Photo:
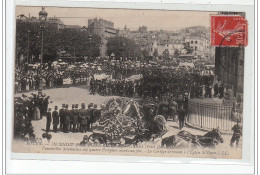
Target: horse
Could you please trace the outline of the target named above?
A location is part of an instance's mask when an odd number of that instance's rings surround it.
[[[219,143],[223,143],[224,141],[222,137],[222,133],[217,129],[214,129],[213,127],[213,129],[204,135],[203,136],[199,135],[194,135],[187,131],[181,131],[176,134],[178,135],[173,135],[162,139],[161,144],[162,147],[166,146],[167,148],[172,147],[188,147],[192,146],[199,147],[213,147]]]

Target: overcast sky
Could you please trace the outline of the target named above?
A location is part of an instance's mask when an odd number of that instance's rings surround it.
[[[46,7],[46,11],[48,12],[48,17],[53,17],[55,16],[61,18],[65,25],[74,25],[87,26],[89,19],[96,17],[105,19],[113,22],[116,29],[118,28],[123,29],[125,25],[131,30],[138,29],[139,26],[144,25],[148,27],[148,30],[161,30],[159,29],[168,30],[178,30],[182,28],[201,25],[202,26],[209,27],[210,23],[210,14],[217,14],[213,12],[186,11],[177,11],[155,10],[140,10],[118,9],[106,9],[84,8],[64,8],[50,7]],[[30,16],[38,17],[38,14],[42,7],[34,7],[16,6],[16,16],[23,14],[28,17],[30,12]]]

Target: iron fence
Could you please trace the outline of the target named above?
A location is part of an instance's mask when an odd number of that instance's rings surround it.
[[[219,128],[220,131],[231,131],[231,129],[236,123],[239,118],[240,122],[242,118],[242,113],[237,112],[237,113],[232,112],[232,106],[225,106],[222,104],[205,104],[205,103],[189,101],[188,113],[187,122],[192,125],[202,128],[208,129]]]

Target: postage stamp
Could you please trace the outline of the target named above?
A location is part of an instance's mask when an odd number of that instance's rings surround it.
[[[247,21],[244,17],[233,15],[230,16],[226,15],[212,15],[211,18],[211,45],[214,46],[227,46],[234,47],[243,46],[247,46],[248,42],[248,26]]]
[[[236,46],[247,46],[247,23],[243,11],[234,16],[220,16],[221,12],[193,11],[113,9],[22,6],[16,6],[16,33],[14,69],[13,129],[12,152],[17,153],[106,155],[164,157],[208,158],[225,159],[242,159],[243,135],[244,61],[245,47]]]

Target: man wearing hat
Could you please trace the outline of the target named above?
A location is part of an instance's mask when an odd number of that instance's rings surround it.
[[[64,129],[64,118],[65,118],[64,114],[65,108],[65,104],[62,104],[62,107],[59,111],[60,125],[60,131],[63,131]]]
[[[85,104],[83,102],[81,106],[82,107],[79,112],[80,126],[80,131],[82,132],[86,132],[87,130],[87,121],[86,116],[87,118],[87,113],[85,112],[87,112],[85,108]]]
[[[69,132],[70,118],[70,111],[68,109],[68,104],[66,104],[64,112],[64,132],[67,133]]]
[[[96,122],[101,116],[101,109],[97,109],[97,105],[95,104],[94,103],[93,116],[91,120],[90,121],[90,126],[92,131],[92,124]]]
[[[58,110],[57,112],[58,107],[56,106],[54,107],[55,111],[54,110],[52,114],[53,122],[53,130],[56,134],[57,130],[57,126],[59,123],[59,119]]]
[[[73,107],[75,107],[73,111],[72,109],[72,120],[73,128],[73,132],[77,132],[75,131],[79,130],[79,121],[78,123],[79,115],[78,104],[74,104],[76,105]]]
[[[91,103],[88,105],[88,109],[86,111],[87,117],[86,115],[87,125],[87,131],[91,130],[90,129],[90,121],[92,120],[93,116],[93,103]]]
[[[48,133],[50,130],[50,125],[52,120],[51,113],[51,108],[49,108],[46,116],[47,120],[46,127],[46,132]]]
[[[73,111],[75,110],[75,106],[76,105],[72,104],[72,108],[73,109],[69,110],[71,119],[70,117],[70,125],[69,128],[71,132],[73,129]]]
[[[43,111],[43,115],[45,115],[47,112],[48,107],[49,103],[49,100],[50,96],[46,96],[48,97],[44,98],[43,103],[43,109],[44,107]]]

